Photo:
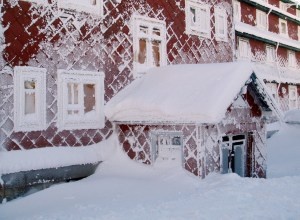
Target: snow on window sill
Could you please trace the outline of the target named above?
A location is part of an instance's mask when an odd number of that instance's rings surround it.
[[[83,12],[100,16],[103,16],[103,1],[101,0],[96,0],[96,4],[94,5],[89,5],[84,1],[76,0],[78,1],[68,0],[58,0],[58,8],[74,10],[76,11]]]

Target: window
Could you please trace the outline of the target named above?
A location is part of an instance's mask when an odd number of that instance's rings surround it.
[[[46,69],[31,67],[19,66],[14,68],[14,121],[15,131],[25,131],[44,130],[46,127],[46,88]]]
[[[215,11],[215,19],[216,39],[222,41],[226,41],[228,40],[227,27],[227,14],[225,9],[217,8],[216,6]]]
[[[268,30],[267,18],[267,14],[264,12],[260,10],[256,10],[256,20],[257,24],[256,22],[257,27],[264,30]]]
[[[288,36],[287,21],[285,20],[279,19],[279,32],[281,35]]]
[[[249,41],[247,39],[239,38],[238,53],[240,59],[250,59],[251,57],[251,53]]]
[[[295,86],[289,85],[288,89],[289,91],[289,108],[292,109],[298,108],[298,98],[297,87]]]
[[[288,66],[292,68],[296,68],[297,64],[296,58],[295,56],[295,52],[291,51],[288,51]]]
[[[298,26],[298,41],[300,41],[300,26]]]
[[[95,14],[101,16],[103,16],[103,0],[82,0],[78,1],[66,0],[58,0],[58,7],[60,8],[71,9],[79,11],[87,12],[88,13]]]
[[[300,17],[300,10],[298,9],[296,9],[296,15],[299,19]]]
[[[272,95],[275,100],[278,100],[278,93],[277,84],[275,83],[266,83],[266,85],[269,89],[270,94]]]
[[[233,4],[234,16],[235,21],[240,22],[241,20],[241,7],[240,2],[235,0],[234,2],[233,0]]]
[[[77,70],[69,71],[63,70],[59,70],[58,73],[58,127],[60,130],[67,129],[95,129],[104,127],[104,74],[99,72],[75,71]]]
[[[275,53],[275,48],[272,46],[267,45],[266,48],[266,61],[270,63],[276,62],[275,61],[276,58]]]
[[[288,8],[288,4],[287,4],[283,2],[279,1],[279,8],[284,11],[286,12]]]
[[[186,0],[186,30],[187,34],[191,34],[196,35],[207,38],[210,38],[210,9],[208,5],[202,4],[195,2],[190,1],[192,0]]]
[[[133,35],[134,63],[134,67],[135,71],[139,73],[144,72],[148,69],[152,67],[157,67],[161,66],[166,65],[166,31],[165,22],[155,19],[147,18],[149,17],[133,16],[133,23],[134,27]]]

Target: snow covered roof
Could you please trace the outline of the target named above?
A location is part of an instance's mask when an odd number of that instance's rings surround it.
[[[256,74],[260,79],[264,79],[268,81],[275,81],[279,83],[285,83],[300,84],[300,74],[299,70],[295,69],[284,68],[280,68],[280,72],[275,64],[273,65],[267,65],[264,63],[254,63],[253,67],[254,71]]]
[[[136,80],[119,93],[106,104],[105,109],[105,113],[108,118],[113,121],[126,122],[148,122],[152,123],[159,122],[165,122],[186,123],[190,122],[201,123],[216,123],[221,121],[225,116],[227,109],[232,103],[239,93],[253,72],[253,68],[249,62],[240,62],[213,64],[199,64],[173,65],[152,69],[142,77]]]

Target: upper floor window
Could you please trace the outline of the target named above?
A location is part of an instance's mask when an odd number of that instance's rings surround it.
[[[58,127],[60,130],[67,129],[96,129],[104,127],[104,74],[99,72],[75,71],[77,70],[69,71],[63,70],[59,70],[58,73]]]
[[[239,1],[234,0],[233,2],[233,6],[234,16],[235,21],[239,21],[237,22],[241,21],[241,6]]]
[[[285,3],[281,1],[279,1],[279,8],[284,11],[287,11],[288,7],[288,4]]]
[[[267,14],[264,12],[260,10],[256,10],[256,23],[257,27],[261,29],[266,30],[268,29],[267,18]]]
[[[101,16],[103,16],[103,0],[82,0],[78,1],[68,0],[57,0],[58,6],[59,8],[72,9],[89,13],[94,14]]]
[[[46,94],[45,90],[46,84],[46,69],[40,68],[22,66],[14,67],[14,125],[16,131],[27,131],[44,130],[46,127]]]
[[[300,10],[298,9],[296,9],[296,15],[299,19],[300,17]]]
[[[300,41],[300,26],[298,26],[298,41]]]
[[[209,5],[203,4],[198,3],[191,0],[186,0],[186,9],[185,7],[186,13],[186,30],[187,34],[192,34],[202,36],[200,37],[210,38],[211,35],[210,30],[211,32],[210,25],[210,9]]]
[[[243,38],[239,38],[238,44],[239,42],[238,49],[238,54],[240,59],[250,59],[251,57],[251,52],[250,45],[248,40]]]
[[[279,32],[281,35],[288,36],[288,32],[287,21],[282,19],[279,19]]]
[[[278,100],[278,91],[277,84],[275,83],[266,83],[266,85],[269,89],[269,91],[275,100]]]
[[[161,66],[166,65],[166,29],[165,22],[160,20],[139,16],[133,16],[133,39],[134,61],[134,67],[135,71],[139,73],[144,72],[148,69],[152,67],[157,67]]]
[[[296,55],[295,57],[295,52],[291,51],[289,51],[288,54],[288,66],[292,68],[295,68],[297,66]]]
[[[288,86],[289,94],[289,108],[292,109],[298,108],[298,97],[297,86],[290,85]]]
[[[229,40],[228,39],[227,24],[227,15],[226,10],[218,7],[216,7],[215,10],[215,22],[216,40],[225,41]]]
[[[275,62],[275,56],[276,58],[275,53],[275,48],[272,46],[267,45],[266,48],[266,61],[270,63]]]

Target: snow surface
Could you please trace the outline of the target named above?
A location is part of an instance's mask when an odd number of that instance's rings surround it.
[[[159,219],[228,219],[232,220],[239,219],[300,219],[300,174],[299,163],[300,148],[299,144],[300,126],[284,126],[281,131],[268,141],[269,155],[268,175],[271,179],[242,178],[234,174],[211,174],[206,179],[201,180],[191,175],[178,166],[174,165],[169,161],[151,166],[142,165],[131,160],[114,144],[112,157],[100,165],[95,175],[80,181],[57,185],[29,196],[0,205],[0,219],[11,220],[70,220],[85,219],[94,220]]]
[[[100,161],[106,160],[111,150],[111,140],[107,140],[102,142],[98,144],[85,147],[53,147],[33,149],[29,150],[7,151],[0,151],[0,175],[3,174],[18,172],[23,171],[36,170],[40,169],[55,168],[65,166],[77,165],[81,164],[96,163]]]
[[[288,111],[285,113],[284,120],[285,122],[293,124],[300,124],[300,111],[299,109],[295,109],[293,110]]]
[[[159,122],[181,122],[216,123],[221,121],[225,116],[227,109],[237,96],[253,72],[250,62],[242,62],[211,64],[197,64],[173,65],[152,69],[139,79],[136,80],[119,93],[105,105],[105,115],[112,121]]]

